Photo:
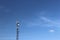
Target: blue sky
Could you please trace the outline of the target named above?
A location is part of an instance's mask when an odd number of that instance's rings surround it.
[[[16,18],[18,18],[20,22],[20,24],[21,24],[19,29],[20,31],[19,36],[19,40],[60,40],[59,36],[60,38],[60,10],[59,12],[60,8],[60,0],[0,0],[0,40],[16,40]]]

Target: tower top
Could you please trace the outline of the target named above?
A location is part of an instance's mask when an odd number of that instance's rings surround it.
[[[19,20],[16,20],[16,26],[19,27],[20,23],[19,24]]]

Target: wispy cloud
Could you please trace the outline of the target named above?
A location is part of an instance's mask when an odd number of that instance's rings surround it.
[[[41,19],[47,22],[52,22],[52,21],[45,17],[40,17]]]
[[[0,5],[0,9],[5,7],[1,6]]]
[[[7,13],[12,11],[11,10],[11,9],[3,6],[0,6],[0,10]]]
[[[60,22],[54,21],[53,19],[53,21],[45,17],[41,17],[41,19],[42,19],[46,22],[48,22],[49,26],[51,25],[57,27],[59,27],[60,26]],[[57,19],[56,18],[56,20],[57,20]]]
[[[55,30],[49,30],[49,32],[55,32]]]
[[[39,19],[36,19],[36,21],[32,22],[31,21],[27,23],[27,26],[30,27],[36,27],[34,26],[38,27],[36,26],[41,27],[53,27],[51,26],[55,27],[59,27],[60,26],[60,22],[55,21],[50,19],[46,17],[42,17],[44,16],[40,17]]]

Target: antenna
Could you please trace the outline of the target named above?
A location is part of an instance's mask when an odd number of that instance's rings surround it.
[[[20,25],[18,20],[16,20],[16,40],[19,40],[19,25]]]

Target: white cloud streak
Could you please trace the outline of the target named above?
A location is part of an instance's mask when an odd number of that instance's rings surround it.
[[[55,30],[49,30],[49,32],[55,32]]]
[[[60,22],[53,21],[45,17],[40,17],[38,20],[37,18],[35,22],[28,22],[27,25],[29,27],[36,27],[34,26],[38,27],[36,26],[41,27],[49,27],[53,26],[54,27],[60,27]]]
[[[51,25],[57,27],[59,27],[60,26],[60,22],[54,21],[51,20],[45,17],[42,17],[42,18],[44,21],[49,23],[49,27]]]

